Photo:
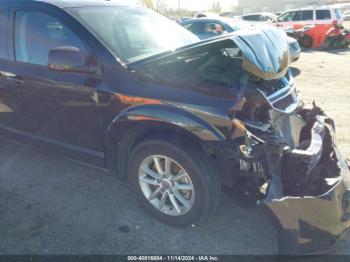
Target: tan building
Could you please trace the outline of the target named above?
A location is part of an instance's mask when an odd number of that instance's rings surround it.
[[[331,4],[350,2],[350,0],[238,0],[238,4],[237,11],[244,14],[248,13],[257,12],[280,12],[291,9],[304,7],[309,6],[319,6]]]

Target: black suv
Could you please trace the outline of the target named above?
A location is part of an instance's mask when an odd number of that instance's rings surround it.
[[[242,30],[222,37],[200,42],[198,38],[174,22],[151,11],[137,6],[127,6],[108,1],[0,0],[0,137],[44,148],[66,157],[110,170],[122,179],[129,177],[140,200],[149,211],[159,219],[172,225],[184,226],[194,223],[214,211],[219,201],[221,189],[223,185],[243,195],[253,198],[273,216],[280,228],[280,252],[312,252],[326,249],[346,234],[350,224],[350,177],[348,167],[334,144],[334,123],[317,105],[304,106],[298,96],[292,74],[289,70],[289,52],[285,33],[278,29],[270,27]]]

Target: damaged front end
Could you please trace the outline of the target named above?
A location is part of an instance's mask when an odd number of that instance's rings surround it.
[[[349,169],[334,143],[334,125],[332,120],[323,113],[321,109],[314,105],[310,108],[298,107],[292,114],[272,113],[272,124],[269,130],[262,131],[246,126],[254,135],[247,139],[240,147],[240,167],[242,178],[248,179],[250,187],[256,189],[258,202],[271,216],[278,230],[279,242],[279,250],[281,254],[306,254],[324,252],[328,251],[346,236],[350,227],[350,178]],[[250,186],[253,179],[255,181],[254,186]]]
[[[255,200],[271,214],[279,230],[279,241],[280,253],[287,254],[304,253],[315,253],[327,250],[344,237],[350,227],[350,179],[349,168],[339,153],[334,142],[335,129],[333,120],[326,115],[315,103],[308,107],[303,105],[297,93],[292,73],[288,68],[290,60],[286,35],[280,30],[271,28],[263,28],[253,30],[239,31],[228,36],[197,44],[133,66],[142,78],[182,89],[194,91],[212,97],[213,105],[195,103],[193,99],[189,102],[183,97],[177,101],[167,101],[168,104],[184,109],[204,119],[225,135],[226,141],[206,141],[206,147],[217,163],[224,184],[241,191],[246,196],[254,196]]]

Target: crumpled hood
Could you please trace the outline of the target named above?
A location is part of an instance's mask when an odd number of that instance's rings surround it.
[[[290,56],[288,47],[287,36],[283,30],[270,26],[260,26],[258,27],[243,29],[227,35],[211,39],[180,48],[179,49],[131,64],[129,66],[137,71],[137,69],[142,69],[156,63],[162,62],[173,59],[177,60],[182,58],[186,59],[189,54],[199,52],[211,51],[215,49],[221,49],[226,47],[228,42],[238,47],[242,54],[242,69],[256,76],[265,80],[280,78],[286,74],[289,66]]]
[[[267,80],[275,78],[279,78],[286,74],[289,66],[289,56],[287,36],[282,30],[269,26],[263,27],[252,29],[242,30],[233,34],[232,39],[242,52],[243,54],[243,69],[263,79]]]

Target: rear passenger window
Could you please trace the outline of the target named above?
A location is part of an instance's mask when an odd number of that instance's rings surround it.
[[[252,21],[259,21],[260,20],[259,15],[249,15],[247,16],[243,16],[243,20]]]
[[[316,10],[316,20],[327,20],[331,19],[331,15],[330,10]]]
[[[271,19],[267,16],[262,15],[260,16],[259,17],[259,21],[265,22]]]
[[[16,61],[46,66],[48,62],[48,54],[50,49],[61,46],[74,46],[84,51],[84,47],[81,41],[67,28],[55,18],[46,14],[30,12],[21,12],[16,12],[15,27],[15,53]]]

